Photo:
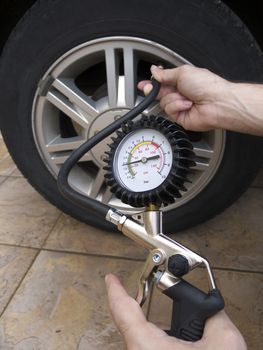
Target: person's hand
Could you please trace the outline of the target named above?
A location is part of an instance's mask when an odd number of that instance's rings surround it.
[[[199,131],[205,131],[217,127],[217,120],[220,113],[220,102],[225,95],[228,82],[215,74],[205,69],[196,68],[189,65],[184,65],[180,67],[172,69],[161,69],[155,66],[151,66],[151,71],[155,79],[162,84],[161,89],[157,97],[160,101],[160,105],[169,117],[188,130]],[[149,81],[143,81],[138,84],[138,88],[144,91],[145,94],[148,94],[152,87]]]
[[[117,278],[113,275],[107,275],[105,279],[108,296],[109,305],[112,316],[116,325],[123,337],[128,350],[192,350],[196,349],[205,350],[246,350],[247,348],[242,336],[223,310],[207,321],[202,339],[194,343],[185,341],[169,336],[163,331],[153,324],[147,321],[138,303],[128,295],[126,291]]]
[[[161,89],[157,97],[160,101],[160,105],[169,117],[187,130],[198,131],[206,131],[216,128],[221,128],[241,132],[259,135],[263,135],[263,85],[232,83],[222,78],[206,69],[199,68],[189,65],[184,65],[177,68],[169,69],[161,69],[155,66],[150,67],[153,77],[161,83]],[[137,86],[147,95],[152,88],[150,81],[141,81]]]

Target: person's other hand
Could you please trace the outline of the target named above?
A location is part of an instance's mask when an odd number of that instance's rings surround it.
[[[128,350],[192,350],[196,349],[205,350],[247,350],[246,345],[241,334],[223,311],[212,317],[207,321],[202,339],[194,343],[185,341],[169,336],[163,331],[153,324],[147,321],[138,303],[128,295],[126,291],[117,278],[113,275],[107,275],[105,279],[108,296],[109,305],[112,316],[116,325],[123,337]]]
[[[228,87],[230,83],[226,80],[211,72],[206,69],[197,68],[189,65],[185,65],[172,69],[161,69],[155,66],[151,66],[151,71],[155,79],[161,83],[161,88],[158,97],[161,106],[168,116],[182,126],[187,130],[198,131],[206,131],[213,128],[222,127],[220,117],[222,115],[224,107],[224,100],[228,98]],[[142,81],[138,84],[138,88],[148,94],[152,88],[150,81]]]

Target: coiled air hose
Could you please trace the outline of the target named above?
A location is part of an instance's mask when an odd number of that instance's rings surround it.
[[[77,149],[72,152],[72,153],[62,166],[58,175],[57,183],[59,190],[64,197],[80,207],[86,209],[95,214],[100,214],[104,219],[111,208],[109,206],[94,199],[86,196],[78,192],[71,187],[68,180],[69,174],[73,167],[83,156],[86,153],[101,141],[110,135],[124,124],[133,119],[140,114],[154,101],[158,94],[161,84],[154,79],[152,79],[153,88],[147,97],[131,110],[119,119],[103,129],[84,143]]]

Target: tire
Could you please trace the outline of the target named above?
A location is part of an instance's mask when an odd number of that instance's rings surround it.
[[[54,105],[50,106],[44,102],[54,83],[53,74],[58,66],[60,70],[70,56],[73,70],[85,66],[84,56],[79,61],[77,66],[73,61],[75,50],[89,43],[88,48],[92,45],[113,45],[114,40],[118,40],[122,43],[124,52],[126,43],[130,43],[140,50],[141,45],[163,52],[168,65],[173,66],[186,62],[209,69],[229,79],[249,81],[263,81],[263,63],[262,54],[253,38],[240,20],[221,2],[214,0],[168,0],[164,1],[150,0],[143,1],[131,0],[127,2],[120,0],[99,0],[95,2],[90,0],[39,0],[24,16],[13,31],[3,51],[0,69],[0,80],[3,87],[0,97],[1,115],[0,126],[4,139],[11,154],[18,167],[31,184],[46,198],[60,209],[78,219],[104,229],[112,229],[110,225],[62,198],[56,187],[56,170],[41,144],[46,134],[51,138],[53,131],[58,130],[72,137],[79,137],[77,128],[56,110],[54,120],[48,115],[49,109],[53,114]],[[204,182],[199,178],[198,190],[190,191],[192,195],[175,206],[167,208],[164,214],[165,232],[184,229],[202,222],[221,212],[243,193],[256,175],[262,162],[262,140],[256,137],[236,133],[219,131],[221,138],[217,159],[212,171]],[[105,99],[105,85],[103,88],[103,68],[96,66],[96,58],[100,60],[99,50],[96,55],[92,52],[93,64],[90,77],[96,86],[91,88],[98,101]],[[96,157],[95,166],[88,161],[77,177],[81,179],[84,170],[92,180],[92,172],[98,172],[99,164]],[[140,78],[145,78],[148,73],[147,53],[145,51],[140,74]],[[44,106],[41,116],[46,115],[46,119],[34,119],[41,102]],[[205,133],[201,135],[193,133],[191,138],[208,138]],[[175,52],[174,61],[169,59]],[[158,57],[153,53],[150,59]],[[62,117],[63,128],[59,125]],[[74,74],[68,69],[67,74]],[[103,147],[98,151],[103,152]]]

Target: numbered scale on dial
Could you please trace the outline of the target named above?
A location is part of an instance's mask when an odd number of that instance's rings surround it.
[[[173,203],[177,197],[181,197],[181,191],[185,191],[184,182],[189,181],[187,177],[190,167],[194,166],[192,146],[188,136],[182,128],[162,117],[152,117],[143,117],[135,123],[131,122],[129,124],[122,127],[122,131],[117,131],[117,138],[112,138],[113,142],[110,146],[110,151],[105,153],[109,157],[105,160],[107,164],[104,168],[106,172],[105,176],[107,185],[111,187],[112,192],[125,203],[135,207],[140,207],[152,204],[159,205]]]
[[[121,140],[117,148],[113,164],[114,174],[118,180],[127,190],[138,192],[143,192],[156,188],[162,184],[165,178],[169,175],[173,161],[172,148],[167,138],[163,134],[156,130],[152,129],[138,129],[137,131],[131,132]]]

